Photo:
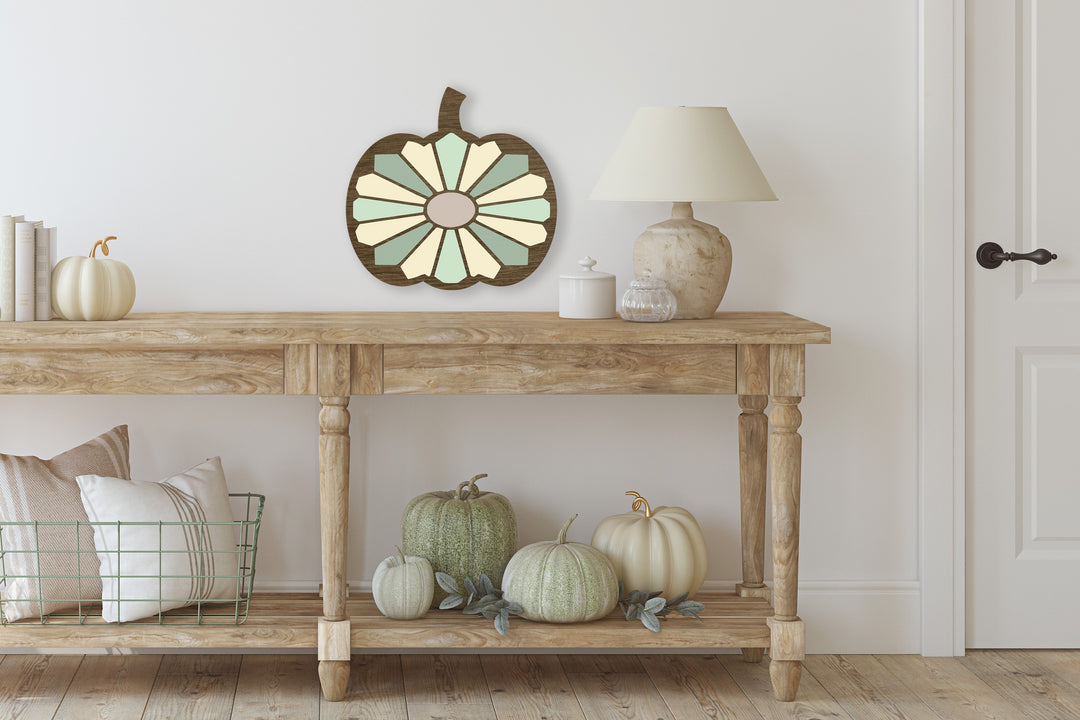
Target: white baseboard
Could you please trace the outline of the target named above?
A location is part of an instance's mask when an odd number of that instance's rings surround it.
[[[799,614],[806,624],[807,652],[817,654],[916,654],[920,652],[920,585],[918,581],[802,581],[800,585]],[[262,592],[317,592],[318,582],[287,581],[283,582],[256,582],[256,590]],[[734,592],[735,581],[715,581],[707,581],[702,589],[714,592]],[[350,580],[348,585],[358,592],[370,592],[371,582]]]

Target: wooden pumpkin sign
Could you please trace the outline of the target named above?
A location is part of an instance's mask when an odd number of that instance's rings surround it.
[[[348,188],[345,210],[352,246],[365,267],[382,282],[401,286],[424,282],[441,289],[463,289],[479,282],[500,286],[511,285],[528,277],[544,258],[550,246],[556,222],[556,198],[553,180],[542,158],[528,143],[510,134],[494,134],[479,138],[461,129],[459,114],[465,95],[447,87],[440,105],[438,131],[425,137],[406,134],[388,135],[371,146],[357,163]]]

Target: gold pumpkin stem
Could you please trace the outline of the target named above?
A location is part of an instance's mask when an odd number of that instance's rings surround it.
[[[634,491],[627,491],[625,494],[636,498],[633,503],[632,507],[632,511],[637,511],[644,505],[646,518],[651,518],[652,514],[651,508],[647,500],[638,493]]]
[[[89,257],[94,258],[97,250],[99,246],[104,256],[109,256],[109,249],[106,243],[117,238],[114,236],[109,236],[104,239],[97,241],[90,252]]]
[[[464,500],[470,497],[474,497],[479,495],[479,490],[475,483],[479,479],[488,477],[487,473],[484,473],[473,476],[470,480],[461,482],[457,488],[458,500]],[[463,492],[463,488],[467,485],[469,486],[469,490]]]
[[[561,529],[556,539],[556,544],[566,544],[566,535],[571,524],[578,516],[577,512],[572,516],[571,516]]]

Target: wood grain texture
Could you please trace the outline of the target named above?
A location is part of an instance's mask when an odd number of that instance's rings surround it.
[[[453,718],[464,720],[495,720],[496,716],[484,676],[480,658],[474,655],[410,655],[402,657],[402,667],[409,720]]]
[[[189,720],[218,720],[231,715],[241,660],[240,655],[167,655],[161,661],[157,677],[143,713],[143,720],[168,720],[178,718]]]
[[[918,695],[941,717],[950,720],[1013,720],[1024,717],[1023,708],[1014,706],[998,693],[996,689],[985,683],[969,670],[951,658],[904,655],[902,656],[881,656],[882,665],[912,691]],[[977,702],[972,702],[971,698],[978,698]]]
[[[243,656],[233,702],[232,715],[238,718],[258,718],[262,720],[295,720],[301,718],[320,718],[319,682],[316,674],[317,662],[313,655],[271,655],[253,654]]]
[[[862,720],[942,720],[931,708],[887,670],[876,657],[865,655],[817,655],[807,657],[804,662],[805,669],[830,692],[851,716]]]
[[[71,681],[80,665],[82,657],[73,656],[7,655],[0,666],[0,716],[6,720],[51,720],[60,704]]]
[[[558,656],[562,670],[566,673],[588,673],[592,672],[613,673],[640,673],[645,671],[637,655],[616,654],[599,655],[601,654],[563,654]]]
[[[760,715],[715,656],[701,655],[644,655],[639,657],[652,682],[678,720],[751,720],[760,719]]]
[[[350,395],[351,381],[351,351],[349,345],[336,345],[320,344],[317,351],[318,361],[318,395],[323,396],[329,396],[346,397]]]
[[[577,673],[567,675],[587,720],[627,720],[639,718],[653,720],[676,720],[646,673]]]
[[[351,345],[351,394],[356,395],[378,395],[383,393],[383,345]]]
[[[284,391],[286,395],[314,395],[318,393],[318,346],[314,344],[291,344],[284,346]]]
[[[499,720],[546,720],[552,718],[563,720],[585,720],[578,701],[557,657],[552,655],[484,655],[481,660],[492,704]]]
[[[748,590],[764,588],[766,488],[768,437],[768,419],[763,412],[769,399],[764,395],[739,395],[739,404],[742,409],[738,422],[739,438],[740,506],[742,566],[742,587]]]
[[[319,441],[321,548],[323,587],[323,619],[337,623],[348,624],[346,587],[348,530],[350,450],[348,396],[320,396]],[[320,660],[319,675],[325,697],[334,702],[344,699],[350,673],[348,648],[341,647],[340,634],[335,632],[319,636],[318,656]],[[324,386],[349,390],[349,352],[347,346],[321,346],[319,350],[320,393]],[[344,364],[344,376],[340,370]]]
[[[792,344],[770,345],[770,387],[769,394],[775,396],[805,396],[805,346]]]
[[[802,660],[805,655],[804,651],[805,645],[805,630],[804,623],[800,620],[779,620],[775,618],[767,618],[766,622],[770,629],[771,635],[769,654],[772,660]]]
[[[343,620],[331,621],[322,616],[318,621],[318,660],[349,660],[351,653],[351,629],[349,620]]]
[[[405,720],[407,716],[406,703],[400,657],[393,655],[357,655],[352,658],[352,665],[345,698],[339,702],[330,702],[322,697],[319,716],[319,720]]]
[[[1032,654],[1017,650],[978,650],[969,652],[960,662],[1015,706],[1024,708],[1025,717],[1034,720],[1056,720],[1060,718],[1080,718],[1080,692],[1039,662]]]
[[[1026,652],[1042,666],[1051,671],[1058,677],[1080,691],[1080,650],[1029,650]]]
[[[862,720],[855,716],[849,715],[830,693],[808,672],[800,684],[798,695],[794,701],[782,701],[775,697],[769,670],[766,665],[746,663],[737,655],[718,655],[718,660],[765,720]]]
[[[0,394],[282,394],[284,387],[282,347],[264,348],[128,348],[124,347],[69,349],[0,349]]]
[[[737,352],[737,385],[736,392],[740,395],[769,395],[770,371],[769,367],[770,354],[769,345],[757,345],[739,344]]]
[[[818,344],[830,342],[830,328],[783,312],[722,312],[709,319],[643,323],[609,320],[574,320],[559,318],[555,312],[334,312],[264,313],[175,312],[171,313],[131,313],[124,320],[105,322],[46,321],[42,322],[0,323],[0,347],[13,348],[17,346],[51,348],[122,345],[126,347],[189,345],[245,346],[293,344],[567,344]]]
[[[94,658],[81,664],[65,694],[53,720],[85,720],[89,718],[136,718],[141,717],[154,684],[162,659],[161,655],[109,655]]]
[[[384,347],[384,394],[659,394],[684,393],[702,394],[733,393],[735,381],[734,345],[661,347],[617,345],[605,346],[581,345],[559,345],[539,346],[404,345]]]

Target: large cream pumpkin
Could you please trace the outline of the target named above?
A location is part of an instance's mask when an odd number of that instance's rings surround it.
[[[104,255],[110,254],[107,242],[116,238],[112,236],[97,242],[88,257],[77,256],[65,258],[57,263],[51,275],[52,307],[61,319],[83,321],[118,320],[129,312],[135,301],[135,281],[132,273],[126,264],[115,260],[95,257],[98,246]]]
[[[631,512],[606,518],[599,523],[592,537],[592,545],[604,552],[611,561],[626,590],[660,591],[669,600],[685,592],[692,598],[703,584],[707,569],[707,554],[705,541],[700,526],[692,514],[683,508],[661,506],[654,509],[638,493],[631,491],[625,494],[635,496]]]

